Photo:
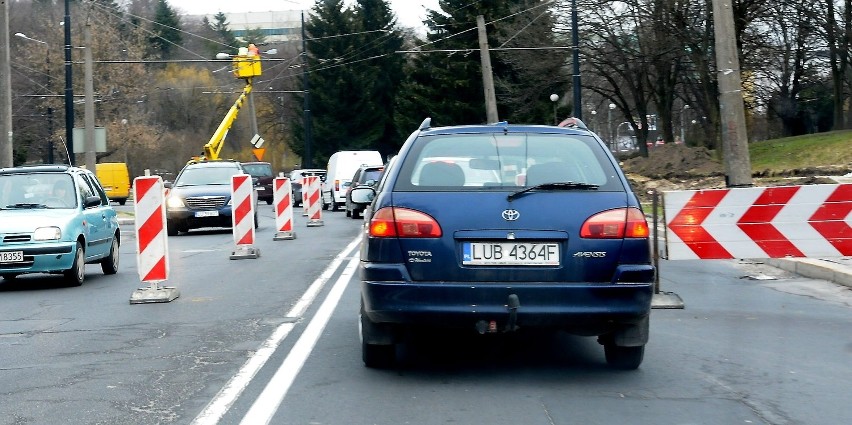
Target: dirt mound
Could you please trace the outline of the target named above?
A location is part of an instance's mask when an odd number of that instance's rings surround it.
[[[647,158],[639,156],[623,162],[622,167],[626,173],[635,174],[654,179],[688,179],[724,176],[724,166],[712,156],[708,149],[701,147],[690,147],[672,144],[655,147],[651,149]]]

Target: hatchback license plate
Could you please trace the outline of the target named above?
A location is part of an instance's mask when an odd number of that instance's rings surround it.
[[[215,217],[219,215],[218,211],[212,210],[214,211],[199,211],[195,212],[195,217]]]
[[[506,265],[529,266],[558,266],[560,262],[560,247],[558,243],[531,243],[481,242],[465,242],[463,246],[463,255],[462,264],[467,265]]]
[[[0,263],[15,263],[24,261],[23,251],[13,251],[9,252],[0,252]]]

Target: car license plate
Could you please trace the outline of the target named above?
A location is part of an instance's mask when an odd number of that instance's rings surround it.
[[[23,251],[13,251],[9,252],[0,252],[0,263],[15,263],[24,261]]]
[[[195,212],[195,217],[199,218],[200,217],[214,217],[219,216],[219,212],[215,210],[211,211],[199,211]]]
[[[508,265],[531,266],[558,266],[560,262],[560,245],[556,243],[532,243],[510,242],[464,242],[463,247],[463,255],[462,264],[467,265]]]
[[[264,191],[266,189],[263,187],[257,187],[256,190],[260,191]]]

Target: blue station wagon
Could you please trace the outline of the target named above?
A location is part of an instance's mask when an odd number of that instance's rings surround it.
[[[641,365],[648,336],[654,272],[649,241],[649,228],[637,197],[605,144],[579,121],[572,127],[497,124],[432,128],[429,118],[408,139],[389,165],[378,187],[354,187],[351,198],[372,203],[365,214],[365,237],[361,249],[361,297],[360,330],[363,362],[369,367],[386,367],[395,361],[395,348],[408,328],[424,326],[465,329],[483,334],[536,328],[562,330],[582,336],[597,336],[604,349],[606,361],[615,368],[634,369]]]
[[[0,169],[0,276],[9,281],[24,273],[62,273],[70,286],[80,286],[85,279],[85,263],[99,263],[105,275],[115,274],[118,268],[120,235],[117,217],[101,184],[93,173],[85,169],[63,165],[43,165]]]

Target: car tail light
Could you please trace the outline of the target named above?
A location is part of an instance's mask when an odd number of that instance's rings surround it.
[[[586,220],[581,229],[580,236],[584,238],[597,239],[638,238],[647,238],[649,235],[649,228],[644,215],[638,208],[622,208],[599,213]]]
[[[334,183],[334,189],[335,191],[339,191],[340,189],[340,180],[335,180]]]
[[[442,236],[442,231],[440,226],[436,220],[427,214],[417,211],[403,208],[389,207],[381,209],[374,213],[370,221],[369,232],[370,236],[375,237],[425,238],[438,238]]]

